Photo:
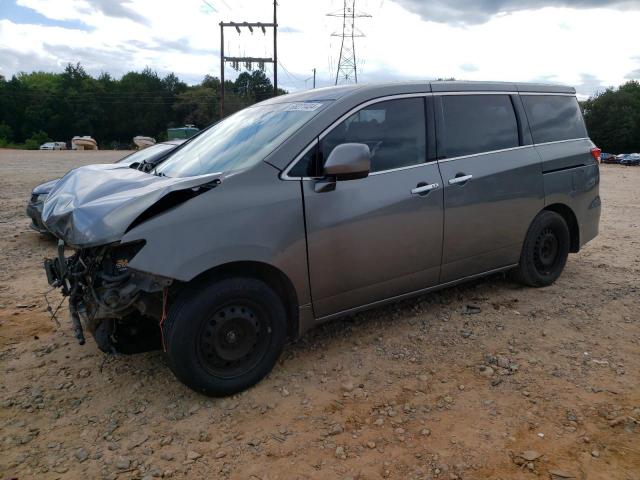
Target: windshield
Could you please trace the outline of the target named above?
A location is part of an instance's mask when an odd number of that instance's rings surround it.
[[[130,165],[134,163],[140,163],[146,160],[151,159],[163,153],[165,153],[175,148],[177,146],[172,144],[166,144],[162,143],[150,146],[138,151],[131,154],[125,157],[116,163],[126,165]]]
[[[215,124],[172,155],[155,169],[157,174],[172,177],[184,177],[236,170],[252,166],[262,160],[292,134],[319,112],[326,102],[293,102],[285,103],[253,106],[240,111]]]

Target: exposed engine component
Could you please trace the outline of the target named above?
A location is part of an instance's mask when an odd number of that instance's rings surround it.
[[[127,244],[117,244],[76,250],[71,256],[65,258],[65,247],[61,239],[58,244],[58,258],[45,260],[45,268],[50,285],[60,288],[64,296],[69,296],[70,314],[75,336],[80,344],[85,344],[84,331],[85,329],[95,337],[101,349],[107,351],[113,350],[113,344],[118,343],[116,336],[130,339],[119,343],[133,343],[132,339],[137,334],[145,334],[151,337],[158,334],[157,325],[162,314],[162,291],[172,283],[171,279],[148,274],[130,269],[129,262],[144,246],[144,242],[135,242]],[[151,332],[148,327],[149,320],[157,326]],[[126,350],[134,350],[130,345]]]

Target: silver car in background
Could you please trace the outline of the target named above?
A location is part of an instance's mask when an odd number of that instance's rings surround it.
[[[148,165],[159,161],[172,150],[186,141],[184,140],[169,140],[171,141],[161,142],[141,150],[135,151],[114,163],[124,166],[132,166],[134,169],[140,166]],[[30,228],[38,232],[46,235],[50,233],[44,225],[42,221],[42,212],[45,200],[50,192],[60,179],[53,179],[38,185],[33,189],[26,210],[27,215],[31,220]]]
[[[250,387],[270,372],[288,338],[295,338],[326,320],[502,271],[512,270],[516,279],[528,286],[545,287],[558,279],[569,256],[597,235],[600,213],[598,149],[588,137],[573,87],[510,83],[424,82],[335,87],[279,96],[236,113],[209,128],[149,173],[95,165],[72,171],[56,185],[45,202],[43,217],[47,227],[61,239],[58,258],[44,262],[49,281],[69,296],[71,317],[78,339],[84,343],[84,328],[93,334],[101,350],[133,351],[141,342],[164,348],[173,373],[188,386],[209,395],[227,395]],[[65,258],[64,247],[74,248],[75,254]]]

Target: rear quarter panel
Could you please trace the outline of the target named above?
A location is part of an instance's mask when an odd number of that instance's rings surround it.
[[[562,204],[567,205],[575,213],[579,229],[579,245],[581,246],[591,240],[597,235],[601,208],[601,203],[599,193],[599,166],[590,153],[593,143],[587,138],[568,141],[537,145],[536,147],[542,158],[545,195],[545,205]]]

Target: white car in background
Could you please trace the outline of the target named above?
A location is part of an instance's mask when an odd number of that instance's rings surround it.
[[[148,172],[167,156],[174,149],[186,141],[180,139],[158,143],[145,149],[139,150],[115,162],[127,166]],[[49,233],[43,223],[41,218],[45,200],[50,191],[52,190],[60,179],[55,179],[39,185],[34,188],[26,210],[27,214],[32,220],[31,228],[43,234]],[[59,143],[61,142],[49,142],[49,144]],[[40,148],[44,147],[47,144],[43,144]]]
[[[66,143],[64,142],[46,142],[39,147],[40,150],[66,150],[67,148]]]

